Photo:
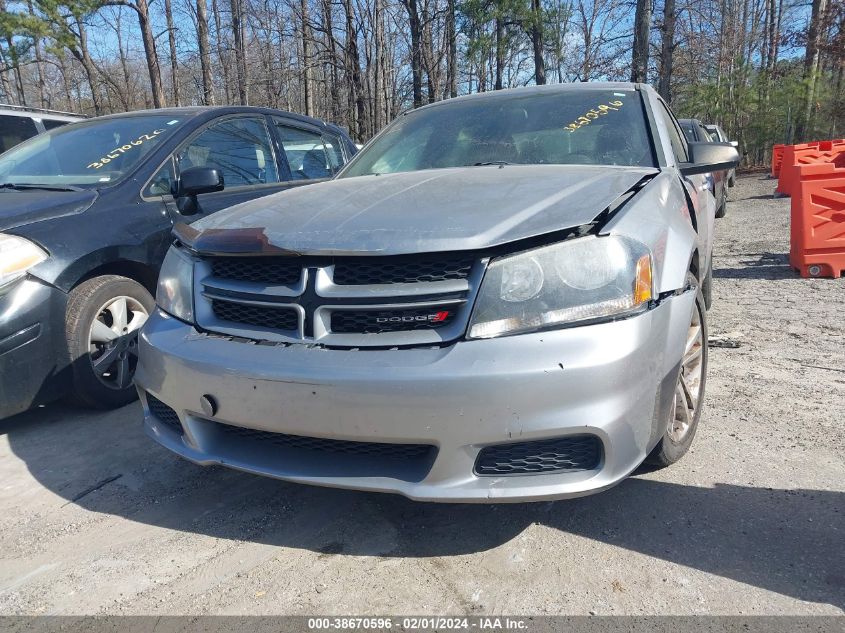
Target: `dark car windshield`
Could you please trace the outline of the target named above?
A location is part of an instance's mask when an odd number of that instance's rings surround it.
[[[145,156],[179,127],[184,119],[165,115],[138,115],[115,118],[95,119],[58,128],[35,137],[0,155],[0,184],[64,187],[94,187],[114,184],[129,175]]]
[[[397,121],[358,154],[339,177],[345,177],[466,166],[504,163],[521,164],[566,164],[655,166],[640,96],[636,91],[588,89],[559,91],[498,93],[458,100],[408,113]]]

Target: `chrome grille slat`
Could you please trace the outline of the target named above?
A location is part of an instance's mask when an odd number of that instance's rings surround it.
[[[335,283],[334,277],[339,262],[348,268],[366,258],[368,268],[362,278],[374,278],[373,271],[381,257],[356,258],[299,258],[295,260],[302,268],[298,283],[289,285],[269,285],[251,280],[262,276],[262,272],[237,269],[239,275],[249,280],[220,278],[217,273],[227,268],[216,264],[221,257],[198,260],[195,265],[195,307],[197,324],[201,330],[237,337],[281,343],[306,343],[343,347],[384,347],[439,344],[457,339],[464,333],[487,260],[476,256],[463,255],[462,259],[448,255],[442,276],[457,275],[455,262],[470,259],[473,263],[465,278],[366,285],[344,285]],[[299,321],[296,331],[266,325],[274,323],[272,310],[297,309]],[[226,310],[222,319],[214,306],[215,301],[243,305],[243,310]],[[429,257],[419,270],[424,270],[426,279],[438,277],[433,257]],[[346,324],[337,332],[332,329],[333,315],[346,312],[348,316],[335,318],[333,322]],[[394,318],[394,322],[383,327],[376,324],[375,319]],[[395,266],[382,278],[400,279]],[[250,266],[260,266],[263,257],[250,258]],[[413,320],[395,322],[395,315],[407,318],[411,313]],[[353,273],[347,269],[345,280],[353,279]],[[232,314],[243,317],[241,322],[231,318]],[[288,281],[296,276],[288,269]],[[366,322],[371,313],[374,323]],[[349,313],[355,313],[355,318],[348,318]],[[432,320],[423,325],[421,320]]]

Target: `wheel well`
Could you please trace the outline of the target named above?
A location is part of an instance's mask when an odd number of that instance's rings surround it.
[[[689,271],[693,273],[697,279],[701,279],[699,274],[700,270],[699,265],[699,255],[697,250],[694,250],[691,256],[689,267]]]
[[[158,272],[150,267],[141,263],[127,260],[119,260],[104,264],[90,271],[80,278],[75,285],[78,285],[83,282],[94,277],[105,275],[120,275],[131,279],[141,284],[154,296],[158,277]]]

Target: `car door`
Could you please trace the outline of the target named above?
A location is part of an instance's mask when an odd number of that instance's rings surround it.
[[[263,114],[222,116],[205,125],[175,150],[150,181],[145,194],[152,197],[160,195],[173,222],[192,222],[227,207],[284,190],[294,183],[283,177],[284,171],[278,160],[266,118]],[[181,171],[193,167],[212,167],[222,171],[225,187],[222,191],[198,195],[198,212],[190,217],[180,214],[171,193]]]

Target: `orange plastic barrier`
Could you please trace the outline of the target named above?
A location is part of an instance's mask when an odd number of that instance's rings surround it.
[[[785,145],[781,144],[775,144],[772,149],[771,164],[770,176],[773,178],[777,178],[779,176],[782,163]]]
[[[828,277],[839,278],[845,270],[845,167],[838,167],[832,163],[819,163],[800,166],[796,168],[798,175],[791,203],[790,265],[799,271],[802,277]]]
[[[780,171],[777,192],[784,195],[792,195],[798,179],[798,166],[817,163],[838,163],[841,154],[845,153],[845,145],[836,141],[817,141],[812,143],[785,146]]]

